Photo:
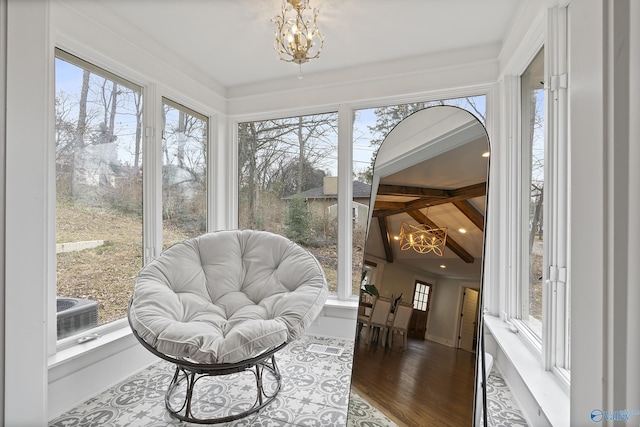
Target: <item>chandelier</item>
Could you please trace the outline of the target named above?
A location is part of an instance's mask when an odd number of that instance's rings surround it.
[[[418,224],[417,226],[402,222],[401,225],[399,238],[400,250],[407,250],[412,249],[419,253],[427,253],[432,252],[438,256],[442,256],[445,248],[448,228],[444,227],[438,228],[433,228],[425,224]]]
[[[317,24],[318,9],[311,10],[308,0],[284,0],[281,15],[276,16],[272,21],[276,24],[277,28],[275,35],[274,49],[278,52],[279,57],[282,61],[295,63],[301,65],[312,59],[318,58],[323,47],[324,37],[319,31]],[[302,77],[301,70],[299,76]]]

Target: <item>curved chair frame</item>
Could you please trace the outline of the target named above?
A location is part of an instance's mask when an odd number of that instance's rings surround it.
[[[287,345],[286,342],[268,350],[253,358],[236,363],[216,364],[205,364],[191,362],[183,358],[178,358],[164,354],[158,351],[141,338],[132,327],[133,334],[142,345],[152,353],[161,358],[175,364],[176,370],[165,394],[165,405],[170,414],[181,421],[199,424],[216,424],[228,422],[240,419],[257,412],[268,405],[275,399],[281,388],[281,375],[275,360],[275,353]],[[226,375],[247,371],[253,372],[256,379],[257,396],[253,405],[248,409],[237,414],[230,415],[217,418],[197,418],[192,411],[192,398],[197,381],[206,377]],[[186,381],[186,393],[183,401],[179,409],[174,409],[171,404],[171,400],[175,392],[183,381]],[[271,394],[265,392],[263,377],[264,368],[272,373],[275,379],[275,391]]]

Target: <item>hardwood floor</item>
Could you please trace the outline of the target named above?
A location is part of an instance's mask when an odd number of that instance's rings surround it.
[[[356,342],[353,361],[352,386],[363,397],[401,426],[443,426],[460,427],[472,425],[473,411],[475,355],[466,351],[449,347],[429,341],[409,338],[407,350],[403,351],[398,347],[391,349],[372,343],[369,347],[362,338]]]

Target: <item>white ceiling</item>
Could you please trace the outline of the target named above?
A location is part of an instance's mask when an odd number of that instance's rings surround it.
[[[318,25],[325,38],[324,50],[319,58],[303,65],[302,70],[305,75],[320,73],[367,64],[383,63],[406,58],[427,56],[434,53],[490,45],[501,46],[521,8],[528,0],[311,0],[311,5],[320,9]],[[282,0],[95,0],[155,40],[165,50],[226,88],[295,76],[299,73],[297,65],[280,61],[273,49],[275,26],[270,20],[279,13]]]

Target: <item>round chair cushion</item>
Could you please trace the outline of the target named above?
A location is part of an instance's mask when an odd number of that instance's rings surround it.
[[[322,268],[314,256],[306,250],[282,236],[263,231],[247,230],[230,230],[210,233],[173,245],[142,269],[137,278],[129,310],[130,324],[140,338],[160,353],[175,357],[187,358],[197,363],[211,364],[234,363],[249,359],[273,347],[299,338],[322,310],[328,294],[328,288]]]

